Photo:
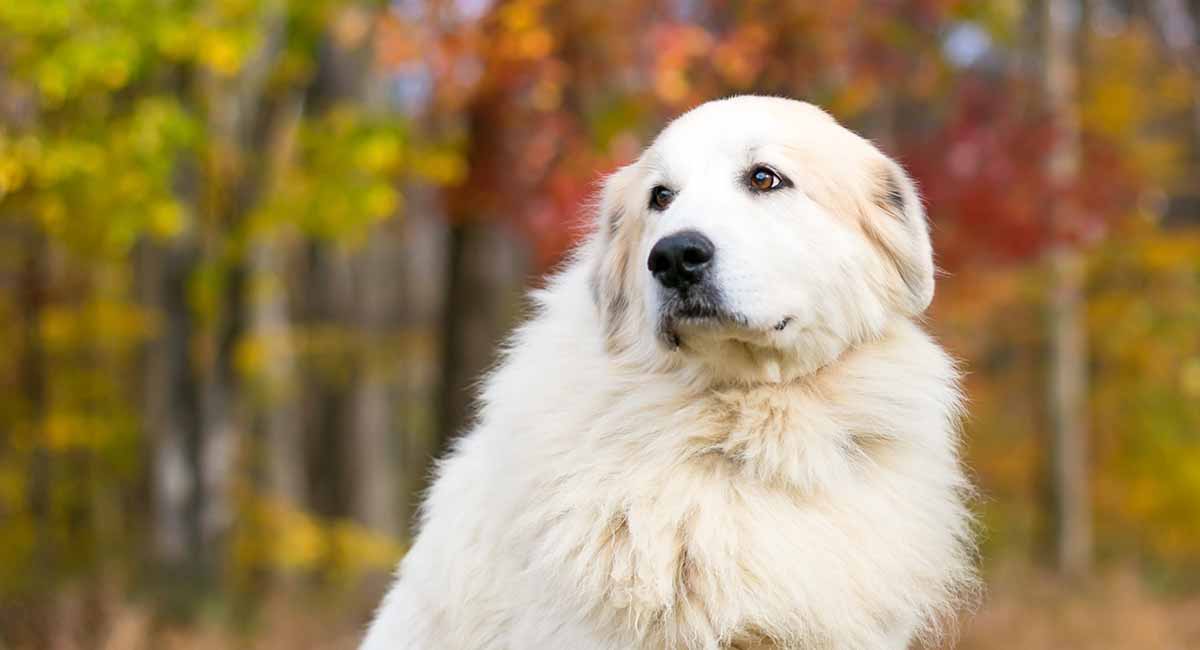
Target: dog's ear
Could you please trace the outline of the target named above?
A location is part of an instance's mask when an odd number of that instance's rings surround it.
[[[618,170],[606,178],[601,192],[596,221],[596,231],[592,242],[594,261],[591,281],[593,297],[599,310],[610,338],[614,336],[625,320],[630,307],[629,290],[626,285],[634,246],[639,235],[637,220],[631,218],[635,206],[631,204],[628,194],[637,176],[633,164]]]
[[[910,316],[918,315],[927,308],[934,294],[934,263],[927,219],[915,184],[897,163],[885,157],[874,173],[873,186],[864,226],[869,237],[875,242],[896,272],[899,280],[893,292],[898,308]]]

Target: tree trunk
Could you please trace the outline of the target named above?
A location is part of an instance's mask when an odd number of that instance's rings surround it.
[[[297,508],[304,506],[307,477],[304,453],[303,423],[295,337],[291,324],[288,300],[288,259],[294,248],[292,239],[287,232],[274,232],[271,237],[256,241],[251,245],[249,264],[253,289],[250,293],[252,329],[256,340],[263,349],[264,367],[261,372],[264,386],[261,420],[264,431],[262,451],[264,460],[267,492]],[[276,190],[283,181],[286,169],[293,164],[298,130],[304,110],[304,93],[297,88],[283,101],[265,155],[264,194]]]
[[[284,259],[286,251],[281,242],[263,242],[256,246],[251,255],[251,266],[256,286],[253,301],[253,327],[255,340],[262,347],[265,366],[262,370],[264,383],[263,424],[267,491],[274,497],[284,500],[291,507],[302,507],[305,503],[306,472],[304,459],[303,428],[299,399],[293,335],[290,327],[286,299]]]
[[[391,359],[376,359],[371,354],[361,354],[351,407],[350,440],[350,461],[354,471],[350,475],[353,481],[352,512],[358,520],[373,530],[391,535],[400,534],[403,514],[400,510],[398,447],[396,443],[397,421],[395,410],[398,369]],[[396,220],[376,226],[369,242],[357,257],[356,274],[359,286],[354,327],[356,338],[367,342],[372,350],[385,349],[384,342],[397,320],[399,285],[394,279],[407,277],[398,263],[404,256],[401,223]]]
[[[49,280],[45,262],[48,251],[45,236],[38,228],[29,228],[18,284],[21,288],[18,306],[22,319],[20,353],[18,368],[20,385],[23,393],[23,425],[34,434],[28,458],[27,483],[28,510],[36,537],[36,545],[32,554],[32,572],[43,579],[38,592],[28,605],[36,615],[31,617],[26,632],[33,645],[49,645],[57,636],[52,616],[42,615],[56,605],[53,591],[49,588],[59,576],[54,542],[55,512],[52,493],[53,469],[51,451],[47,448],[44,430],[48,413],[47,357],[42,338],[42,316],[49,288]]]
[[[24,413],[26,426],[32,431],[39,431],[44,427],[47,413],[47,387],[46,356],[42,340],[42,313],[48,290],[48,280],[44,262],[48,252],[45,237],[38,229],[30,229],[20,280],[21,292],[20,307],[23,319],[20,370],[21,385],[24,390]],[[41,541],[49,555],[50,536],[47,531],[52,517],[50,462],[50,451],[44,447],[45,437],[37,434],[34,439],[30,461],[28,485],[29,509],[37,524]],[[51,567],[39,567],[47,571]]]
[[[1192,182],[1184,185],[1183,199],[1186,205],[1194,205],[1198,197],[1194,194],[1200,186],[1200,0],[1153,0],[1145,9],[1146,16],[1154,25],[1161,42],[1162,49],[1174,57],[1174,62],[1183,65],[1190,74],[1191,96],[1191,117],[1187,176]],[[1184,219],[1194,219],[1196,215],[1184,213]]]
[[[1067,575],[1081,577],[1087,574],[1091,563],[1092,547],[1092,529],[1088,461],[1087,396],[1087,350],[1086,307],[1083,294],[1085,261],[1080,251],[1067,247],[1061,247],[1050,253],[1051,292],[1051,326],[1050,391],[1051,422],[1054,438],[1052,453],[1056,519],[1056,560],[1058,568]]]
[[[270,0],[259,7],[260,45],[235,78],[222,78],[212,74],[203,75],[202,86],[207,97],[209,127],[216,147],[228,147],[237,162],[209,169],[203,212],[213,228],[203,242],[206,254],[222,263],[223,290],[220,300],[221,309],[208,342],[212,354],[201,394],[203,414],[200,446],[201,470],[200,476],[202,556],[211,561],[235,515],[233,499],[233,477],[239,458],[243,412],[234,354],[248,323],[249,311],[245,289],[249,274],[246,256],[235,249],[246,214],[254,208],[268,179],[263,153],[279,129],[291,126],[281,121],[279,111],[292,106],[270,94],[268,82],[286,42],[287,9],[281,0]]]
[[[1193,0],[1188,14],[1192,31],[1192,40],[1187,52],[1191,77],[1192,102],[1191,157],[1191,174],[1192,178],[1191,187],[1200,189],[1200,1]]]
[[[199,444],[201,415],[197,398],[196,373],[192,359],[193,322],[186,298],[187,282],[193,266],[195,251],[185,245],[162,246],[148,243],[145,250],[143,270],[147,301],[161,316],[158,334],[148,347],[146,369],[146,426],[153,441],[151,476],[153,509],[153,547],[158,561],[176,569],[183,569],[196,558],[199,542],[198,477],[200,473]]]
[[[439,395],[439,363],[437,343],[446,305],[446,279],[443,274],[446,264],[448,229],[446,217],[439,211],[435,190],[414,184],[406,194],[408,208],[402,224],[403,250],[393,271],[402,279],[398,318],[401,358],[398,367],[397,419],[397,461],[400,494],[410,497],[421,493],[426,487],[431,460],[439,449],[440,439],[438,435],[435,406]],[[406,533],[414,515],[415,499],[406,498],[399,501],[398,520]]]
[[[355,468],[352,507],[355,518],[372,530],[389,535],[398,535],[402,530],[403,514],[399,507],[398,477],[394,439],[393,382],[389,381],[383,369],[368,368],[361,377],[353,398],[354,437],[351,442],[351,462]]]
[[[443,375],[440,387],[438,429],[442,450],[456,436],[462,433],[471,423],[478,382],[494,361],[498,344],[515,319],[528,265],[527,256],[516,235],[501,223],[458,222],[452,226],[447,244],[448,297],[444,312],[442,353]]]
[[[1087,375],[1086,307],[1083,296],[1084,259],[1073,243],[1063,243],[1053,247],[1049,254],[1050,306],[1049,406],[1053,440],[1051,447],[1052,485],[1055,503],[1055,558],[1059,571],[1073,577],[1085,577],[1091,564],[1092,536],[1086,415]],[[1042,6],[1042,33],[1044,41],[1044,95],[1058,138],[1049,156],[1047,172],[1054,188],[1063,190],[1075,182],[1080,162],[1080,130],[1077,112],[1078,50],[1086,38],[1086,29],[1080,30],[1084,37],[1077,40],[1077,23],[1084,23],[1084,7],[1065,0],[1047,0]],[[1059,199],[1051,208],[1050,221],[1056,237],[1075,216],[1069,203]]]
[[[345,440],[354,433],[347,431],[349,400],[354,368],[352,364],[354,344],[338,316],[351,312],[351,273],[345,253],[322,241],[312,240],[307,243],[306,259],[301,281],[305,289],[299,308],[312,345],[304,352],[305,368],[302,386],[308,483],[307,499],[312,511],[323,517],[342,517],[350,514],[351,488],[346,458],[349,452]]]
[[[203,427],[200,449],[201,474],[201,532],[203,561],[215,561],[213,550],[218,547],[234,518],[233,479],[239,452],[238,389],[239,383],[234,361],[235,352],[246,326],[245,286],[247,271],[242,263],[236,261],[226,275],[226,286],[221,302],[224,312],[214,333],[213,348],[215,353],[202,391]]]

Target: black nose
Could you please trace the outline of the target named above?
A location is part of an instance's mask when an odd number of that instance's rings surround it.
[[[685,289],[700,282],[706,270],[710,265],[716,249],[708,238],[696,231],[689,230],[672,234],[661,239],[653,246],[648,259],[648,268],[659,283],[668,288],[677,289]]]

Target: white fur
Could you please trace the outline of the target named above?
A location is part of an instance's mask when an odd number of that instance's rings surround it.
[[[904,648],[916,637],[934,638],[974,586],[967,484],[957,459],[958,377],[949,357],[913,322],[932,297],[933,269],[923,212],[912,185],[895,164],[813,106],[779,98],[739,97],[704,105],[673,122],[639,160],[608,180],[594,234],[536,299],[537,314],[515,334],[503,362],[486,383],[477,425],[441,464],[426,501],[418,535],[363,644],[363,650],[835,648]],[[649,249],[660,237],[684,229],[700,230],[715,243],[714,280],[741,323],[680,322],[677,348],[660,336],[662,291],[645,266]],[[796,185],[767,195],[748,192],[739,175],[748,165],[771,164]],[[649,191],[658,184],[677,189],[675,201],[662,213],[647,209]]]

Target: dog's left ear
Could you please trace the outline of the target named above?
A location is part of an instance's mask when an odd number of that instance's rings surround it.
[[[931,302],[934,292],[934,267],[928,223],[915,184],[897,163],[885,157],[876,169],[870,207],[864,225],[867,234],[878,246],[894,268],[900,281],[894,291],[897,307],[908,315],[914,316],[924,311]]]

